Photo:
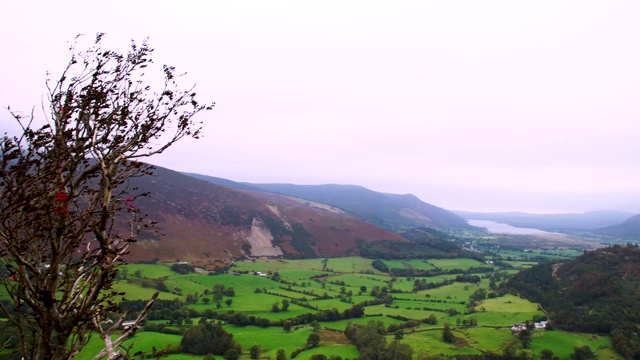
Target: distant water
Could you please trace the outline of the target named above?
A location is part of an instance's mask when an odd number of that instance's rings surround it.
[[[514,234],[524,235],[539,234],[553,234],[546,231],[532,228],[526,228],[516,227],[503,223],[487,220],[468,220],[468,223],[473,226],[485,228],[491,233]]]

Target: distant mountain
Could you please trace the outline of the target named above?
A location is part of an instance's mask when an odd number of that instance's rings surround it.
[[[334,184],[320,185],[266,184],[247,184],[264,191],[303,199],[313,202],[325,204],[338,208],[350,214],[358,217],[370,223],[391,231],[396,231],[420,227],[427,227],[441,230],[452,229],[469,229],[474,228],[467,224],[465,220],[449,211],[424,202],[412,194],[401,195],[376,192],[360,186],[352,185],[338,185]]]
[[[604,235],[624,241],[636,241],[640,240],[640,215],[637,215],[630,218],[619,224],[595,230],[594,233],[601,235]]]
[[[510,289],[541,305],[546,311],[554,327],[570,331],[594,333],[610,333],[614,348],[626,359],[640,359],[640,330],[637,325],[640,320],[640,249],[635,246],[618,245],[589,252],[568,262],[552,263],[543,263],[514,275],[505,285]]]
[[[220,185],[225,186],[232,189],[247,191],[258,190],[260,189],[248,184],[236,182],[234,181],[222,178],[205,175],[193,173],[183,173],[183,174],[203,180],[216,184]]]
[[[294,258],[309,257],[359,255],[359,245],[378,241],[409,242],[401,236],[371,224],[330,206],[311,204],[275,194],[247,190],[241,191],[208,182],[157,166],[152,176],[131,179],[130,188],[138,188],[140,192],[149,192],[149,196],[137,198],[134,205],[149,219],[157,222],[154,230],[144,229],[131,249],[130,260],[148,260],[152,259],[189,261],[208,267],[242,256],[282,256]]]
[[[534,228],[552,232],[583,231],[591,231],[602,228],[619,224],[633,216],[635,214],[618,211],[593,211],[582,213],[548,214],[533,214],[517,212],[483,213],[479,212],[453,211],[458,215],[466,219],[483,220],[489,220],[508,224],[517,227]]]

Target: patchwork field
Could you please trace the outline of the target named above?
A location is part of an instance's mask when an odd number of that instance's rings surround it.
[[[372,259],[351,257],[338,259],[286,260],[276,259],[257,259],[249,261],[236,261],[227,274],[192,273],[180,274],[171,270],[170,264],[124,264],[116,289],[126,292],[126,300],[147,299],[160,288],[160,298],[180,305],[180,310],[165,309],[153,311],[144,330],[125,343],[131,354],[139,351],[149,354],[155,350],[179,348],[182,340],[180,333],[202,322],[218,321],[242,348],[241,359],[249,359],[249,348],[259,344],[261,358],[275,358],[278,350],[283,348],[288,358],[294,351],[301,351],[295,359],[308,359],[313,355],[320,354],[348,359],[358,359],[359,351],[342,333],[349,323],[365,326],[372,320],[380,322],[387,331],[387,343],[396,340],[396,329],[402,329],[401,343],[412,346],[415,360],[421,355],[446,355],[481,354],[488,351],[499,353],[509,346],[538,356],[543,349],[549,349],[561,359],[569,359],[574,347],[588,345],[600,358],[617,359],[609,337],[540,330],[534,331],[530,347],[525,350],[510,329],[514,324],[545,316],[536,305],[515,295],[499,293],[492,289],[512,271],[471,259],[392,260],[383,262],[389,268],[441,271],[439,275],[426,277],[395,277],[372,268]],[[77,359],[91,359],[101,348],[101,341],[94,336]],[[261,324],[232,325],[223,320],[241,313],[246,322],[261,319]],[[455,338],[453,343],[443,342],[443,326],[450,325]],[[320,345],[305,350],[309,335],[316,333],[320,338]],[[202,359],[202,355],[168,354],[167,359]],[[364,316],[346,316],[356,304],[361,304]],[[529,266],[530,261],[512,260],[511,265]],[[480,300],[469,306],[470,298],[484,293]],[[233,289],[228,293],[216,293],[215,288]]]

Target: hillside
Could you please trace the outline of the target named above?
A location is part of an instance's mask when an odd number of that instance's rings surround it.
[[[420,227],[427,227],[441,230],[448,229],[469,229],[473,228],[463,219],[449,211],[424,202],[411,194],[401,195],[376,192],[360,186],[352,185],[338,185],[334,184],[318,185],[267,184],[236,183],[235,188],[242,189],[252,188],[267,192],[304,199],[309,201],[333,206],[375,225],[391,231],[396,231]],[[228,180],[200,175],[189,174],[219,184],[228,184]]]
[[[607,236],[624,241],[636,241],[640,240],[640,215],[637,215],[630,218],[619,224],[602,228],[594,231],[594,233]]]
[[[208,267],[245,255],[256,256],[284,256],[289,258],[355,255],[359,254],[358,243],[384,240],[396,242],[408,242],[404,238],[340,211],[324,207],[313,206],[281,196],[272,194],[245,192],[214,184],[164,168],[156,168],[154,176],[132,179],[130,187],[138,187],[140,192],[150,192],[149,196],[136,199],[135,205],[150,220],[156,221],[155,231],[145,230],[140,234],[138,242],[131,249],[130,260],[149,260],[153,258],[196,262]]]
[[[518,212],[482,213],[478,212],[456,211],[454,212],[465,219],[488,220],[504,223],[517,227],[534,228],[551,232],[584,231],[590,231],[619,224],[635,214],[618,211],[593,211],[582,213],[544,214],[534,214]]]
[[[640,354],[640,343],[637,325],[640,321],[640,305],[637,301],[640,297],[640,249],[635,246],[621,246],[617,245],[586,253],[571,261],[560,263],[544,263],[518,273],[508,281],[507,287],[534,302],[539,302],[548,313],[554,327],[570,331],[596,333],[609,333],[613,336],[615,349],[626,358],[637,358]]]

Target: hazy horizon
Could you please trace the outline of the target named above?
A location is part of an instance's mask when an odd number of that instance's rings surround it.
[[[367,1],[179,1],[133,2],[27,1],[5,3],[5,18],[0,24],[0,47],[5,55],[0,68],[0,107],[40,114],[47,70],[58,76],[69,59],[68,42],[81,32],[80,48],[90,43],[96,33],[106,32],[105,45],[125,52],[132,38],[139,42],[148,36],[157,65],[167,63],[188,74],[182,80],[185,89],[195,82],[200,101],[217,101],[214,110],[199,116],[204,122],[204,139],[182,142],[148,161],[171,169],[220,177],[239,182],[313,184],[333,183],[358,185],[380,192],[415,195],[425,202],[450,210],[555,213],[616,210],[640,214],[640,41],[639,2],[532,1]],[[6,109],[0,112],[3,133],[16,130]]]

